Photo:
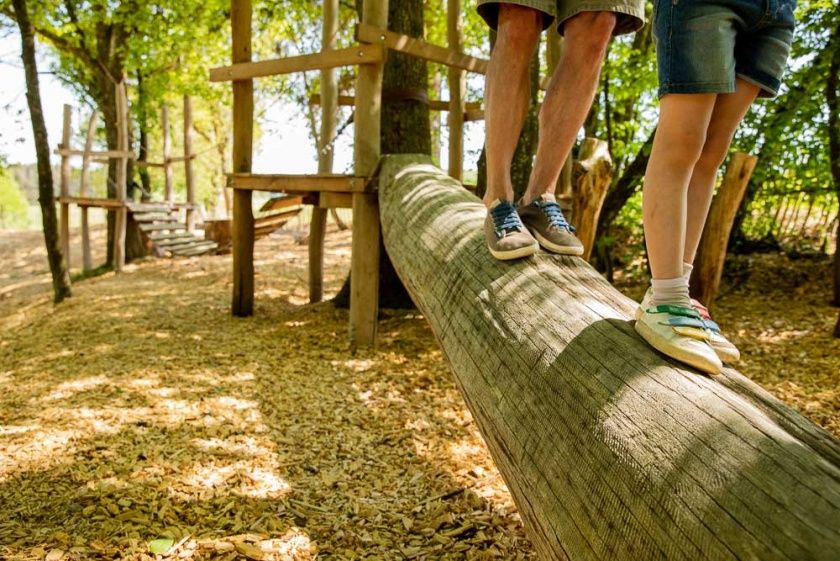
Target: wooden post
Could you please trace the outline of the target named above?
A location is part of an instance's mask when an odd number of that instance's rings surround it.
[[[114,247],[113,251],[114,259],[114,270],[119,273],[123,270],[125,263],[125,247],[127,223],[127,207],[123,204],[115,210],[115,216]],[[128,150],[128,117],[126,87],[125,80],[116,85],[118,140],[118,150],[124,152]],[[125,204],[126,198],[127,164],[129,159],[124,156],[117,158],[116,179],[116,199]]]
[[[338,106],[338,94],[335,68],[321,70],[321,121],[318,151],[318,174],[332,173],[334,156],[333,141],[336,134],[336,125]],[[328,209],[313,205],[310,225],[309,248],[309,294],[311,303],[321,302],[323,296],[323,280],[324,246]],[[323,9],[322,52],[335,49],[338,27],[338,0],[324,0]]]
[[[369,193],[353,193],[353,218],[350,299],[350,326],[349,330],[351,346],[371,346],[375,343],[378,314],[380,244],[380,223],[376,195]],[[380,156],[381,96],[384,63],[360,65],[356,86],[354,153],[355,176],[370,177],[374,173]],[[388,0],[366,0],[363,7],[362,22],[384,29],[387,25]]]
[[[448,118],[449,137],[448,164],[449,175],[459,181],[463,181],[463,134],[465,106],[464,100],[465,90],[465,75],[464,70],[450,66],[448,72],[449,105]],[[447,0],[447,35],[449,48],[458,52],[462,51],[461,38],[461,27],[460,0]]]
[[[188,231],[193,232],[195,225],[195,218],[196,214],[194,206],[196,201],[195,184],[195,180],[193,172],[192,161],[193,152],[192,151],[193,126],[191,97],[185,94],[183,100],[184,136],[184,165],[188,206],[186,210],[186,222]]]
[[[65,267],[69,275],[70,267],[70,237],[69,214],[69,203],[60,202],[59,227],[59,235],[62,254],[64,259]],[[71,169],[70,164],[70,159],[68,155],[61,155],[60,191],[61,197],[69,197]],[[70,105],[65,104],[63,108],[63,127],[61,148],[68,150],[71,148],[70,144],[72,132],[72,109]]]
[[[735,216],[745,193],[748,182],[757,162],[757,157],[741,152],[733,152],[723,180],[712,202],[709,214],[699,246],[690,284],[692,296],[711,308],[719,288],[729,238]]]
[[[607,142],[592,138],[585,138],[581,147],[577,164],[581,174],[573,184],[574,206],[572,221],[577,230],[577,235],[585,247],[582,258],[587,261],[591,255],[595,238],[599,216],[612,178],[612,164]]]
[[[170,203],[174,202],[173,179],[173,172],[171,159],[171,135],[169,125],[168,107],[165,104],[162,109],[163,148],[163,159],[165,183],[165,200]]]
[[[79,197],[86,197],[89,191],[91,152],[95,135],[98,116],[98,112],[94,110],[91,115],[89,120],[82,165]],[[92,269],[92,258],[90,244],[90,238],[88,208],[87,206],[80,207],[81,215],[81,228],[83,263],[83,270],[88,271]]]
[[[233,316],[244,317],[252,315],[254,299],[254,265],[253,260],[254,238],[254,219],[252,205],[252,191],[237,189],[233,193],[233,243],[232,247],[233,261],[233,279],[232,310]],[[232,163],[233,171],[237,173],[251,172],[252,158],[253,124],[253,79],[233,80],[233,154]],[[232,63],[251,62],[251,21],[252,15],[251,0],[231,0],[232,56]]]

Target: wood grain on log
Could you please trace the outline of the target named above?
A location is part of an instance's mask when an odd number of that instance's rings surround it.
[[[713,379],[666,359],[649,348],[635,333],[630,320],[636,304],[620,294],[581,259],[544,254],[512,263],[492,260],[486,249],[481,226],[486,213],[480,201],[422,155],[398,155],[383,159],[379,193],[384,242],[395,268],[429,322],[493,456],[514,497],[534,545],[543,560],[834,560],[840,550],[840,446],[836,440],[732,369]]]

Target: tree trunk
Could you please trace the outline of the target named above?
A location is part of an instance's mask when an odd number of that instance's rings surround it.
[[[489,448],[515,500],[535,548],[541,560],[669,560],[834,560],[840,547],[840,446],[836,440],[731,368],[714,379],[658,355],[635,334],[630,321],[638,304],[621,295],[581,259],[543,253],[522,261],[501,263],[487,256],[481,227],[485,212],[479,200],[422,155],[386,156],[380,173],[379,199],[385,245],[396,268],[435,334]]]
[[[711,309],[720,286],[730,232],[736,214],[744,195],[748,183],[758,159],[742,152],[734,152],[731,157],[722,182],[713,200],[700,242],[690,283],[692,296]]]
[[[837,196],[838,202],[840,204],[840,102],[838,102],[838,86],[840,86],[840,41],[840,25],[838,25],[827,48],[833,50],[826,83],[826,99],[828,110],[829,155],[831,174]],[[840,220],[838,220],[837,234],[835,238],[834,272],[833,277],[833,301],[834,305],[840,306]]]
[[[431,154],[432,145],[429,108],[427,95],[428,81],[427,64],[424,60],[395,51],[389,51],[385,64],[382,88],[381,137],[381,154],[416,153]],[[419,38],[424,37],[423,0],[389,0],[388,29],[400,33]],[[413,302],[397,276],[380,242],[379,308],[413,308]],[[333,300],[334,306],[349,307],[350,281],[349,275],[342,288]]]
[[[30,21],[25,0],[13,0],[13,6],[21,37],[21,55],[24,68],[27,91],[27,102],[30,113],[37,158],[39,204],[41,208],[44,236],[49,266],[52,278],[54,301],[58,303],[71,296],[69,272],[69,264],[65,264],[60,248],[53,185],[52,170],[50,164],[50,152],[46,126],[44,119],[41,101],[36,58],[34,34]]]

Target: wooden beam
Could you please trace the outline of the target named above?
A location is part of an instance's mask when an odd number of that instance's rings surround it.
[[[712,378],[654,352],[633,330],[632,319],[638,304],[622,295],[582,259],[542,253],[516,262],[498,262],[488,255],[481,227],[487,212],[480,201],[431,163],[428,155],[387,156],[381,166],[379,196],[385,247],[395,268],[436,337],[497,466],[513,496],[539,560],[689,560],[834,561],[840,548],[840,442],[732,368]]]
[[[449,111],[450,107],[450,100],[428,100],[429,109],[435,111]],[[355,96],[343,95],[345,96],[338,96],[338,106],[355,106]],[[482,102],[474,101],[472,102],[464,102],[465,110],[480,110],[482,106]],[[309,97],[309,105],[321,105],[322,99],[321,94],[314,94]]]
[[[171,134],[169,122],[169,115],[168,106],[164,105],[162,109],[162,113],[161,117],[162,121],[163,148],[162,146],[163,155],[164,180],[165,192],[164,197],[167,202],[174,202],[174,181],[171,157]]]
[[[94,159],[119,159],[124,158],[135,159],[136,157],[133,151],[125,149],[127,150],[95,150],[87,153]],[[54,154],[62,156],[85,156],[86,152],[83,150],[64,148],[61,148],[54,150]]]
[[[350,293],[350,322],[349,331],[351,347],[370,346],[375,344],[378,318],[380,242],[380,230],[378,206],[374,195],[358,192],[353,195],[353,218]],[[384,64],[360,66],[357,79],[354,124],[354,175],[368,178],[374,174],[380,157],[381,106],[382,83]],[[360,30],[382,30],[387,26],[388,0],[366,0],[363,5]],[[380,40],[384,43],[388,35],[383,30]],[[379,34],[370,42],[380,41]]]
[[[318,206],[325,209],[328,208],[352,208],[352,194],[344,193],[326,192],[322,192],[319,197]]]
[[[58,199],[60,203],[71,205],[72,204],[82,207],[88,207],[112,209],[120,208],[126,205],[122,202],[115,199],[100,198],[86,197],[68,196],[66,197],[59,197]]]
[[[195,180],[193,172],[192,161],[194,155],[192,150],[193,134],[193,128],[192,105],[190,95],[183,95],[183,131],[184,165],[186,188],[187,191],[186,196],[187,202],[192,206],[186,210],[186,217],[187,229],[191,232],[194,230],[196,213],[195,206],[196,201]]]
[[[333,170],[334,156],[333,144],[336,136],[338,108],[338,88],[335,68],[321,69],[321,90],[323,97],[323,104],[321,108],[321,123],[318,141],[318,174],[331,174]],[[312,210],[308,246],[309,298],[311,303],[321,302],[323,296],[324,247],[327,222],[327,209],[316,205]],[[321,48],[322,52],[331,52],[336,48],[339,22],[338,14],[339,8],[339,0],[324,0],[323,7],[322,41]]]
[[[448,84],[450,100],[450,108],[447,116],[449,132],[448,149],[448,169],[450,176],[459,181],[463,181],[464,119],[466,106],[464,100],[466,89],[465,73],[462,69],[451,66],[448,69]],[[447,36],[449,49],[459,53],[462,47],[461,40],[461,31],[460,0],[447,0]]]
[[[91,114],[88,124],[82,164],[79,197],[87,197],[88,191],[90,180],[90,166],[91,158],[90,154],[92,147],[95,135],[98,116],[98,111],[94,110]],[[88,271],[93,268],[90,241],[90,232],[88,210],[87,206],[80,206],[81,218],[81,230],[83,262],[83,270]]]
[[[232,298],[232,315],[240,317],[252,316],[254,300],[254,219],[252,205],[252,191],[238,188],[233,194],[232,238],[233,283]],[[254,102],[253,95],[253,81],[249,79],[233,81],[233,149],[232,164],[234,173],[250,173],[252,164]],[[232,60],[234,64],[250,62],[252,49],[251,40],[251,30],[252,12],[251,0],[231,0]]]
[[[137,160],[133,164],[138,167],[155,168],[165,168],[165,163],[161,162],[153,162]]]
[[[309,174],[305,175],[291,174],[254,174],[239,173],[235,174],[228,174],[228,187],[238,190],[277,192],[295,193],[316,192],[362,193],[371,191],[372,187],[363,177],[333,174]]]
[[[128,154],[132,154],[128,150],[128,105],[125,79],[116,85],[117,133],[117,150],[124,155],[117,159],[115,183],[116,191],[116,199],[124,203],[126,199],[127,181],[127,170]],[[124,205],[115,209],[115,226],[113,244],[114,271],[119,273],[123,270],[125,263],[125,255],[127,224],[127,209]]]
[[[59,238],[66,271],[70,272],[70,242],[69,219],[69,205],[65,203],[60,203],[59,224]],[[62,154],[61,160],[60,183],[60,197],[66,197],[70,195],[70,180],[71,172],[70,161],[68,155]],[[59,151],[68,149],[70,145],[70,141],[72,133],[72,107],[66,103],[63,107],[63,119],[62,142]]]
[[[364,22],[359,25],[357,32],[358,40],[364,43],[384,45],[390,49],[432,62],[481,74],[485,74],[489,60],[471,56],[451,49],[442,47],[402,34],[386,30],[384,25],[374,25]]]
[[[257,62],[244,62],[210,70],[210,82],[219,82],[250,79],[299,72],[354,65],[363,65],[381,62],[384,58],[384,49],[378,45],[360,45],[352,47],[311,54],[301,55]]]

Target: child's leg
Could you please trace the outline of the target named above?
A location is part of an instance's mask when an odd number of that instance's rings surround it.
[[[688,286],[677,279],[683,278],[683,259],[685,244],[687,193],[693,170],[700,157],[706,140],[707,130],[715,105],[717,94],[670,94],[662,97],[660,104],[660,118],[645,176],[643,195],[643,218],[645,237],[653,280],[653,304],[688,304]]]
[[[734,133],[759,91],[757,86],[738,77],[735,92],[727,94],[719,94],[716,100],[709,124],[705,142],[701,154],[694,167],[688,187],[685,243],[683,259],[686,264],[693,264],[712,198],[716,176],[719,168],[726,156]]]

